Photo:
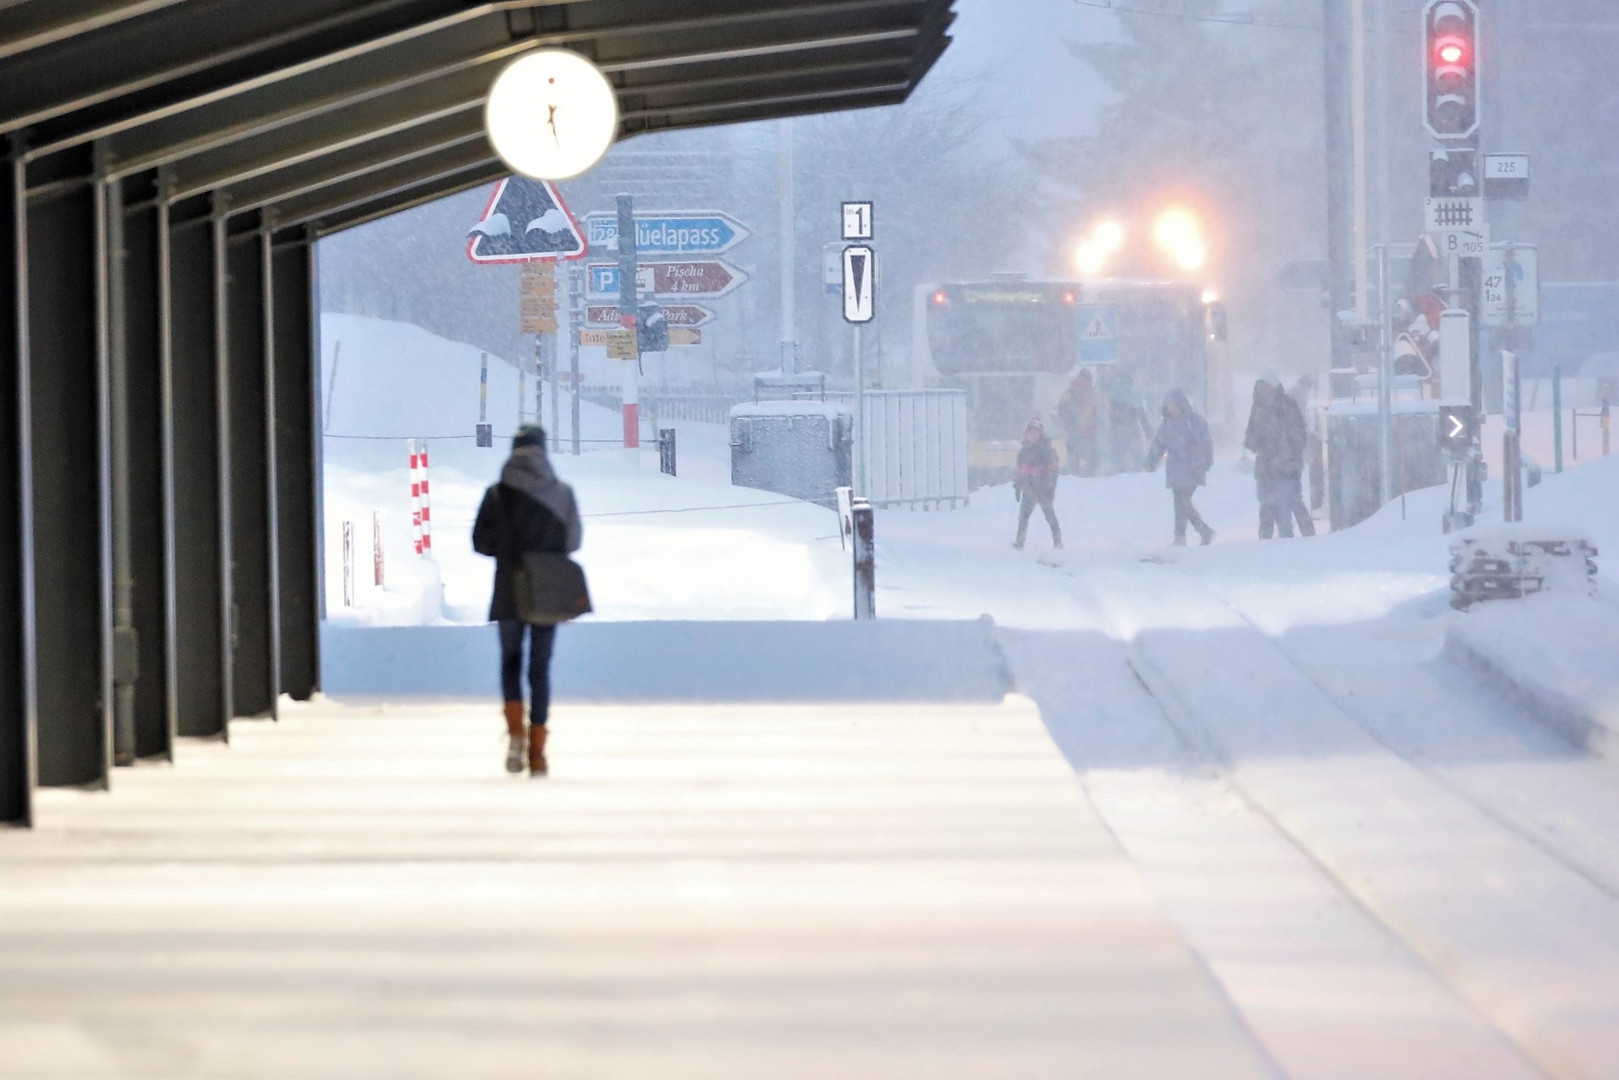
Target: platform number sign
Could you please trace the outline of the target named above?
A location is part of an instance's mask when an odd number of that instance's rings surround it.
[[[873,237],[873,203],[868,201],[852,201],[842,203],[842,240],[847,241],[870,241]]]

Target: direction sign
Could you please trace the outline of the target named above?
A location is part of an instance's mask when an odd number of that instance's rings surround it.
[[[870,247],[863,245],[850,245],[843,250],[843,318],[850,323],[866,323],[873,319],[875,311],[875,254]]]
[[[1117,306],[1112,304],[1080,305],[1077,310],[1079,333],[1078,345],[1079,361],[1084,364],[1113,364],[1118,362]]]
[[[670,327],[696,327],[707,324],[715,318],[715,313],[712,309],[696,304],[673,304],[660,307]],[[587,305],[585,313],[586,325],[619,326],[619,312],[616,305]]]
[[[591,346],[623,349],[626,335],[633,341],[633,332],[621,329],[589,328],[579,331],[579,344],[583,347]],[[702,344],[702,330],[685,328],[672,328],[669,334],[669,345],[674,346],[690,346]],[[633,356],[621,357],[610,351],[609,355],[615,358],[633,358]]]
[[[1454,452],[1463,452],[1469,449],[1473,440],[1474,413],[1471,405],[1454,404],[1439,406],[1439,444],[1441,449]]]
[[[494,190],[482,216],[468,233],[467,255],[469,259],[479,264],[494,264],[573,259],[586,255],[587,247],[580,230],[555,187],[548,182],[515,175],[499,183]]]
[[[642,255],[680,255],[715,254],[728,250],[749,236],[749,231],[737,220],[720,211],[694,210],[669,212],[635,216],[637,254]],[[616,212],[594,212],[585,217],[588,242],[612,249],[617,246],[618,224]]]
[[[703,260],[648,263],[640,265],[637,270],[638,291],[643,295],[694,297],[717,297],[729,293],[748,279],[748,275],[738,267],[722,260]],[[619,272],[616,264],[591,264],[588,268],[588,295],[595,297],[617,297],[619,289]]]

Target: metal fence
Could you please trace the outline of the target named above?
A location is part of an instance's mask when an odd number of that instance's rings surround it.
[[[966,394],[962,389],[871,391],[863,393],[857,445],[863,468],[865,495],[874,506],[887,508],[954,509],[968,505],[968,490]]]

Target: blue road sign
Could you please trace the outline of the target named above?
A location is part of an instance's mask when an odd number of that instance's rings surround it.
[[[750,235],[744,226],[729,215],[716,211],[678,211],[651,215],[636,215],[638,255],[665,255],[710,254],[726,251]],[[587,215],[585,221],[587,237],[591,244],[605,245],[617,241],[617,215],[598,212]]]
[[[1085,364],[1110,364],[1118,362],[1117,307],[1112,304],[1080,305],[1077,309],[1079,362]]]

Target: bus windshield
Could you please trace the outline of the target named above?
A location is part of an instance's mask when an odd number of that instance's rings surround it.
[[[1076,332],[1073,291],[1052,284],[1005,283],[942,285],[933,292],[928,305],[928,343],[937,372],[946,377],[977,373],[1032,372],[1059,374],[1070,369],[1075,362]]]

